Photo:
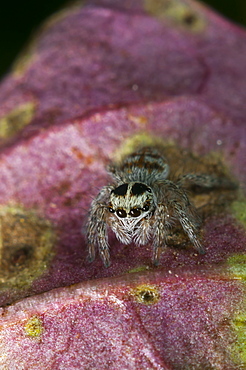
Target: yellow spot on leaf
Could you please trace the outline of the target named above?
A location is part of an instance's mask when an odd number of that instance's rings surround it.
[[[163,140],[158,137],[151,135],[147,132],[141,132],[134,135],[123,141],[123,142],[114,154],[113,159],[116,163],[121,161],[122,159],[123,158],[129,155],[140,148],[140,147],[155,146],[163,146]]]
[[[36,316],[32,316],[27,322],[24,327],[26,335],[32,337],[40,337],[43,331],[43,327],[42,322],[40,318]]]
[[[32,101],[31,101],[24,103],[16,107],[6,115],[0,119],[0,138],[5,139],[5,138],[9,138],[11,137],[21,130],[31,122],[34,116],[36,109],[36,103]]]
[[[8,289],[28,289],[35,279],[36,279],[46,271],[54,254],[55,233],[49,221],[39,216],[34,211],[28,210],[16,206],[1,206],[0,209],[0,293]]]
[[[155,286],[151,285],[144,284],[139,286],[138,286],[132,290],[132,294],[140,304],[141,303],[148,305],[154,304],[158,302],[160,298],[160,296],[158,290]]]
[[[162,20],[168,20],[173,23],[195,33],[201,32],[205,29],[206,23],[204,17],[202,17],[200,13],[192,7],[180,0],[144,0],[145,6],[146,11]]]

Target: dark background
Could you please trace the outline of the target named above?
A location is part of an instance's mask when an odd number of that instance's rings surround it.
[[[0,6],[0,49],[1,53],[0,62],[0,77],[7,73],[13,61],[27,43],[33,33],[43,21],[50,15],[64,6],[69,1],[65,0],[15,0]],[[246,25],[246,0],[205,0],[203,2],[211,6],[226,17],[231,19],[236,23]]]

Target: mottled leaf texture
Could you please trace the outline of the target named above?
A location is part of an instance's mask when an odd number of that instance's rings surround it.
[[[1,314],[0,329],[0,369],[17,370],[84,370],[142,370],[238,370],[246,369],[246,311],[245,288],[246,270],[245,235],[246,132],[245,128],[246,106],[246,30],[228,22],[198,2],[187,0],[88,0],[71,6],[50,18],[0,84],[0,293]],[[89,262],[85,234],[87,217],[91,202],[103,187],[113,182],[106,169],[110,163],[117,163],[141,146],[155,147],[163,154],[170,166],[170,180],[183,186],[201,218],[200,241],[206,253],[199,255],[178,223],[166,228],[166,247],[160,255],[159,266],[152,264],[152,246],[123,245],[108,229],[111,265],[106,269],[96,249],[94,262]],[[168,191],[160,208],[164,210],[170,199]],[[207,183],[207,188],[200,186],[199,179]]]

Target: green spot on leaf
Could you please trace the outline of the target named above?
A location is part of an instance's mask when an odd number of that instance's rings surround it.
[[[242,305],[232,320],[231,323],[233,331],[236,337],[234,342],[232,346],[232,353],[234,360],[242,366],[246,365],[246,301],[245,297],[246,267],[246,254],[234,255],[229,258],[227,262],[228,262],[229,269],[232,273],[234,277],[243,281],[242,288],[244,293]]]
[[[231,207],[232,209],[232,211],[237,220],[239,220],[241,224],[245,227],[246,227],[246,199],[244,198],[233,202]]]
[[[141,266],[139,266],[132,269],[127,272],[129,273],[133,273],[140,272],[144,271],[149,270],[149,266],[143,265]]]
[[[233,346],[233,352],[235,360],[241,364],[239,365],[246,365],[246,312],[245,314],[241,314],[235,317],[232,321],[232,326],[237,338]]]
[[[227,261],[228,265],[229,265],[229,269],[236,278],[246,281],[246,254],[241,254],[237,255],[234,255],[230,257]]]

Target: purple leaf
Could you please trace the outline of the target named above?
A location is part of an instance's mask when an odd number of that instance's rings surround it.
[[[246,363],[245,342],[245,241],[245,197],[246,167],[245,94],[246,34],[244,30],[227,22],[196,2],[180,0],[164,1],[125,1],[97,0],[65,10],[50,20],[23,56],[16,63],[11,74],[6,76],[0,87],[0,136],[1,150],[0,173],[0,229],[1,285],[0,302],[2,307],[0,367],[14,369],[243,369]],[[199,256],[180,228],[172,228],[168,237],[168,247],[164,250],[158,267],[152,265],[152,244],[145,246],[123,245],[109,232],[111,267],[105,268],[98,254],[93,264],[88,262],[84,230],[90,203],[102,187],[111,181],[105,169],[109,161],[116,161],[135,150],[140,145],[158,146],[169,160],[173,180],[183,173],[204,173],[226,179],[239,187],[188,192],[202,218],[201,241],[207,253]]]

